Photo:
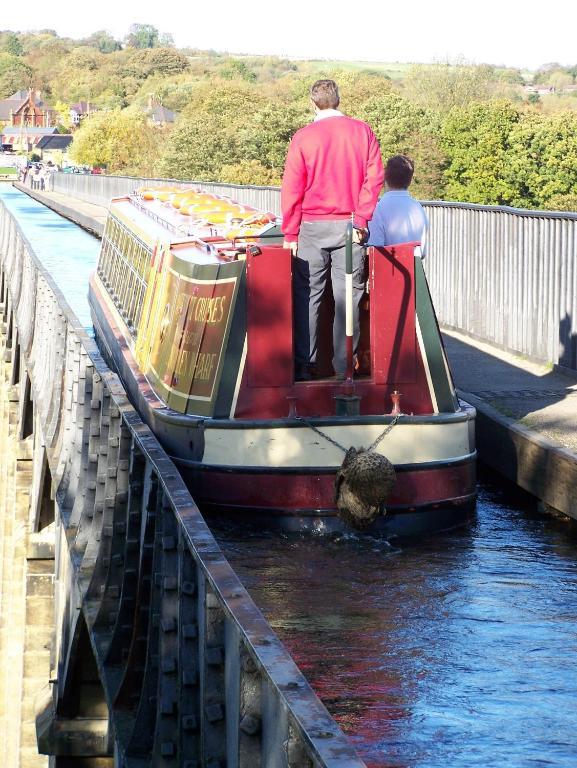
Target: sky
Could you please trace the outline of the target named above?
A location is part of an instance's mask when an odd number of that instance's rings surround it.
[[[532,11],[526,0],[479,0],[473,3],[462,0],[368,0],[345,3],[340,0],[294,0],[284,3],[273,0],[189,0],[185,2],[160,2],[156,0],[103,0],[82,4],[68,0],[52,3],[41,0],[30,0],[25,3],[4,3],[0,17],[0,28],[21,31],[46,28],[53,29],[61,36],[80,38],[102,29],[109,30],[117,40],[124,38],[133,23],[150,24],[163,33],[171,33],[177,47],[194,47],[234,53],[272,54],[291,57],[392,62],[452,62],[485,63],[533,70],[546,63],[577,64],[577,3],[573,0],[552,0]]]

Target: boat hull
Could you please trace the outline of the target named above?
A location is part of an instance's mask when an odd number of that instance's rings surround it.
[[[218,467],[183,461],[175,457],[175,461],[195,498],[205,513],[216,516],[248,521],[274,529],[297,532],[302,531],[330,532],[351,530],[338,516],[334,501],[335,468],[297,468],[281,471],[270,468],[238,467]],[[466,523],[474,513],[476,498],[476,463],[474,454],[458,462],[447,462],[425,468],[396,466],[397,482],[384,513],[370,527],[367,532],[395,536],[419,536],[451,529]]]

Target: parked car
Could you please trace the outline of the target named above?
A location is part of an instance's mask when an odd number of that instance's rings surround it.
[[[68,166],[62,169],[64,173],[85,174],[89,174],[90,170],[84,167],[78,166]]]

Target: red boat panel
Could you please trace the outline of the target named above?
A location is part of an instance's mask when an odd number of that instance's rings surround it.
[[[335,510],[334,489],[335,473],[276,473],[270,470],[256,474],[249,472],[229,472],[204,466],[198,470],[183,468],[183,474],[189,477],[193,494],[198,503],[223,508],[247,508],[294,511],[306,509]],[[398,472],[396,485],[387,504],[387,509],[404,508],[414,508],[445,503],[450,500],[473,496],[475,489],[475,461],[465,463],[421,469],[413,469]]]
[[[416,338],[415,315],[414,266],[414,247],[403,246],[384,249],[371,248],[369,257],[370,271],[370,295],[376,297],[384,297],[379,301],[372,301],[370,311],[371,322],[372,356],[371,366],[375,383],[379,384],[390,383],[398,385],[416,382]]]
[[[292,299],[290,287],[292,283],[291,262],[292,257],[289,249],[274,247],[254,247],[247,250],[247,358],[248,378],[246,382],[250,387],[287,387],[293,384],[293,346]]]

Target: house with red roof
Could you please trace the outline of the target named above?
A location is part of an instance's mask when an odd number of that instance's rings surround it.
[[[31,89],[18,91],[6,99],[0,100],[0,120],[13,127],[18,126],[27,126],[31,128],[44,128],[53,126],[55,118],[54,110],[42,101],[40,92]]]

